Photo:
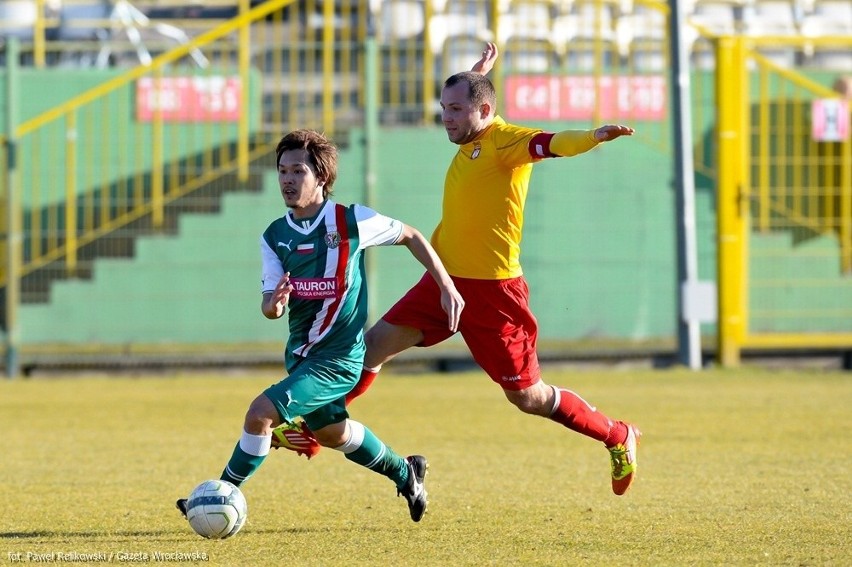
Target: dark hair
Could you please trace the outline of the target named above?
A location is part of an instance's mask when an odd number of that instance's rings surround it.
[[[337,147],[322,134],[313,130],[301,129],[289,133],[280,140],[276,148],[276,169],[280,160],[282,153],[286,151],[304,149],[307,153],[313,170],[316,176],[323,184],[323,197],[327,198],[333,191],[333,185],[337,176],[337,166],[338,154]]]
[[[468,84],[468,90],[469,100],[477,106],[485,103],[489,104],[493,112],[496,112],[496,92],[494,86],[488,78],[478,73],[470,71],[464,71],[451,76],[444,82],[444,87],[452,87],[460,83],[464,82]]]

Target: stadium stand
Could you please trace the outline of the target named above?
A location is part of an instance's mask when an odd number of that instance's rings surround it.
[[[461,69],[469,68],[471,61],[476,61],[481,55],[482,47],[485,42],[494,40],[494,35],[491,31],[488,13],[469,4],[448,2],[441,0],[432,0],[433,13],[428,23],[429,48],[434,58],[436,76],[445,77]]]
[[[426,25],[422,2],[412,1],[401,1],[392,3],[380,11],[382,23],[380,36],[383,41],[391,39],[407,39],[419,36],[424,32]]]
[[[583,27],[593,34],[607,40],[615,40],[615,29],[614,25],[615,15],[615,6],[607,3],[599,4],[592,2],[583,2],[576,5],[576,13],[580,16]]]
[[[513,36],[504,43],[504,56],[506,68],[516,72],[547,73],[560,68],[561,64],[558,54],[553,44],[549,39],[529,38],[518,36]]]
[[[666,15],[659,11],[638,6],[634,12],[619,15],[616,24],[616,38],[619,54],[624,59],[629,60],[631,68],[638,71],[660,71],[665,68],[666,38],[668,34]]]
[[[4,0],[0,2],[0,36],[7,37],[14,37],[23,40],[32,40],[33,34],[33,27],[36,22],[37,16],[37,11],[35,2],[31,0]]]
[[[761,0],[745,7],[743,14],[743,33],[748,36],[759,37],[763,36],[788,37],[795,36],[798,32],[792,3],[785,0]],[[760,47],[759,52],[781,66],[790,67],[794,66],[796,58],[795,47],[779,45],[770,48]]]
[[[464,69],[470,66],[470,62],[478,60],[481,56],[482,49],[484,41],[488,41],[490,37],[481,37],[474,35],[461,34],[449,36],[443,41],[440,52],[436,53],[438,64],[438,76],[443,77],[447,77],[460,69]]]
[[[498,42],[504,44],[514,38],[521,38],[539,40],[550,42],[552,35],[551,23],[553,16],[549,5],[541,2],[523,1],[515,1],[510,4],[508,10],[501,15],[497,34]]]
[[[628,62],[634,70],[657,71],[664,69],[668,32],[663,1],[659,10],[645,0],[458,0],[371,0],[345,7],[343,2],[335,2],[335,29],[353,29],[360,24],[350,16],[367,4],[384,44],[428,36],[437,71],[447,68],[455,53],[470,53],[467,43],[493,41],[518,50],[513,63],[518,70],[569,69],[588,71],[596,65]],[[183,43],[201,31],[238,13],[237,0],[212,0],[208,2],[169,0],[50,0],[45,3],[46,39],[64,43],[64,52],[50,59],[51,64],[103,67],[146,62],[170,46]],[[756,38],[804,36],[816,40],[803,48],[781,45],[760,49],[776,63],[847,72],[852,66],[852,54],[819,38],[845,37],[852,33],[852,3],[848,0],[688,0],[682,4],[688,21],[705,33],[716,35],[742,34]],[[0,0],[0,35],[32,42],[37,13],[35,0]],[[715,64],[710,44],[694,26],[685,31],[694,67],[707,70]],[[299,23],[304,34],[322,27],[322,0],[298,3],[306,21]],[[597,40],[604,42],[602,51],[591,48]],[[348,10],[351,22],[340,14]],[[251,0],[251,7],[261,0]]]
[[[693,10],[688,12],[688,19],[691,23],[699,25],[711,32],[717,35],[730,35],[737,32],[737,12],[735,6],[727,2],[720,2],[709,0],[705,0],[696,3]]]
[[[444,42],[449,38],[477,38],[482,41],[489,41],[493,39],[493,35],[489,30],[488,18],[486,13],[473,7],[462,5],[452,5],[443,10],[436,10],[429,22],[430,47],[433,53],[437,55],[444,53]],[[477,50],[481,52],[481,42]]]
[[[557,50],[560,54],[564,55],[570,42],[579,34],[581,25],[580,18],[577,14],[569,13],[560,14],[554,18],[552,25],[551,38]]]
[[[814,14],[818,14],[835,19],[848,26],[852,26],[852,2],[845,0],[815,0],[813,4],[812,11]]]
[[[113,8],[111,3],[106,0],[76,0],[63,2],[59,11],[58,39],[62,41],[106,40],[109,34],[109,28],[106,24],[112,14]]]
[[[744,7],[743,14],[744,25],[749,26],[759,22],[775,34],[795,34],[797,26],[797,4],[788,0],[760,0]]]

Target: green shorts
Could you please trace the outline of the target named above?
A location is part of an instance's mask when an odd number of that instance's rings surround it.
[[[282,420],[291,422],[297,417],[301,416],[312,430],[317,430],[332,424],[341,422],[349,417],[345,404],[345,396],[356,384],[359,379],[362,366],[362,359],[342,358],[327,359],[302,359],[282,381],[267,388],[264,393],[275,405]]]

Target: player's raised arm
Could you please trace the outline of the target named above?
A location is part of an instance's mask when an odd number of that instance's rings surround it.
[[[441,305],[448,317],[448,327],[451,331],[457,332],[461,313],[465,303],[434,249],[426,238],[416,229],[408,225],[403,225],[403,231],[396,245],[404,245],[410,250],[412,254],[426,269],[435,280],[441,291]]]
[[[482,58],[474,64],[471,70],[482,75],[487,75],[493,67],[497,59],[499,53],[496,44],[492,42],[488,42],[485,47],[482,53]]]

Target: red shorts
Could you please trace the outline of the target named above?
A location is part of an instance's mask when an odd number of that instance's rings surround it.
[[[493,380],[507,390],[522,390],[540,381],[540,369],[536,351],[538,324],[529,307],[529,290],[524,277],[502,280],[482,280],[452,277],[457,289],[466,302],[462,312],[459,331],[469,348],[474,359]],[[440,291],[432,276],[427,273],[382,318],[390,324],[417,328],[423,333],[424,339],[418,346],[431,346],[449,338],[453,333],[448,330],[448,320],[440,302]]]

